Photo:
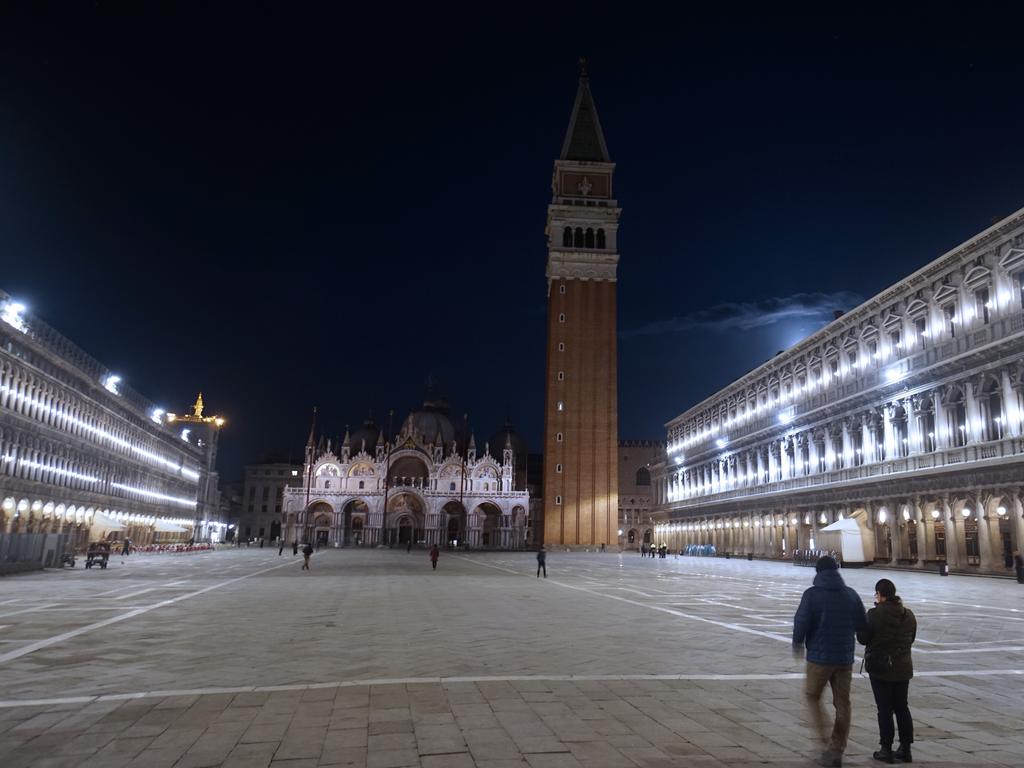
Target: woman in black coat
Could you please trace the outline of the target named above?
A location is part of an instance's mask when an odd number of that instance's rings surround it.
[[[858,640],[865,645],[865,664],[870,680],[877,710],[881,749],[873,753],[874,759],[890,764],[897,761],[912,762],[913,722],[908,703],[909,682],[913,676],[911,647],[916,638],[916,618],[897,595],[895,585],[889,579],[881,579],[876,584],[875,607],[867,612],[867,627],[857,633]],[[895,752],[892,747],[896,729],[901,743]],[[892,725],[895,714],[896,728]]]

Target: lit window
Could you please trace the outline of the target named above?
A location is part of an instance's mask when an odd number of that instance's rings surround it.
[[[564,402],[562,401],[558,401],[556,406],[558,411],[560,412],[564,411]]]
[[[946,328],[951,337],[955,338],[956,330],[956,304],[953,302],[945,304],[942,308],[943,314],[945,318]]]
[[[991,305],[990,296],[988,288],[981,288],[975,292],[975,312],[976,316],[981,317],[984,324],[990,323],[990,313]]]

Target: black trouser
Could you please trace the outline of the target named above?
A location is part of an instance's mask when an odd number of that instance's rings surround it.
[[[540,577],[542,570],[545,578],[546,578],[546,562],[538,562],[537,577]]]
[[[876,705],[881,746],[892,748],[894,737],[893,715],[895,718],[901,744],[908,745],[913,742],[913,722],[908,703],[908,695],[909,681],[890,682],[871,677],[870,681]]]
[[[1016,570],[1016,576],[1018,583],[1024,584],[1024,567],[1018,567],[1014,570]]]

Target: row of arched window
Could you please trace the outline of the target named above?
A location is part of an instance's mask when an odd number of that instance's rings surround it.
[[[996,370],[971,381],[954,383],[892,403],[849,415],[824,425],[791,433],[710,461],[672,473],[668,480],[668,500],[719,493],[737,488],[753,486],[906,457],[915,453],[927,453],[998,440],[1020,431],[1024,400],[1019,388],[1009,385],[1010,373]]]
[[[81,400],[68,391],[34,375],[10,360],[0,360],[0,407],[25,416],[47,426],[52,427],[101,445],[106,449],[136,457],[153,464],[159,468],[176,473],[175,467],[182,463],[182,456],[164,456],[154,440],[128,421],[117,418]],[[150,456],[161,457],[150,461]]]
[[[74,489],[121,499],[130,498],[134,503],[163,506],[163,500],[138,495],[131,489],[141,489],[177,498],[190,499],[195,498],[195,486],[179,481],[173,484],[162,482],[150,474],[101,463],[91,456],[81,456],[75,450],[18,430],[4,429],[0,431],[0,475],[60,488]]]
[[[568,226],[564,228],[562,242],[563,247],[598,249],[603,249],[607,248],[605,231],[602,227],[597,229],[577,227],[574,229]]]
[[[1024,260],[1012,252],[1006,255],[993,270],[978,265],[970,269],[959,284],[952,284],[952,272],[939,280],[929,296],[918,290],[919,297],[909,299],[901,310],[896,303],[875,317],[867,317],[856,327],[845,329],[835,337],[823,340],[818,348],[809,351],[802,357],[764,374],[761,380],[747,385],[746,390],[730,396],[672,429],[669,434],[669,445],[685,447],[749,421],[756,416],[767,416],[766,408],[781,407],[815,395],[829,387],[862,377],[927,347],[944,344],[963,335],[963,330],[974,331],[991,324],[997,317],[1020,313],[1024,308]]]

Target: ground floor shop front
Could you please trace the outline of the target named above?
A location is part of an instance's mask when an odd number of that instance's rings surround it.
[[[856,520],[864,533],[866,562],[927,569],[947,565],[951,571],[993,574],[1013,574],[1013,556],[1024,544],[1024,489],[1017,485],[909,495],[886,494],[844,499],[822,493],[819,498],[789,498],[770,503],[746,499],[725,504],[712,504],[664,517],[655,525],[654,542],[676,552],[691,544],[713,544],[716,554],[765,558],[793,559],[795,552],[825,548],[821,530],[841,519]]]

